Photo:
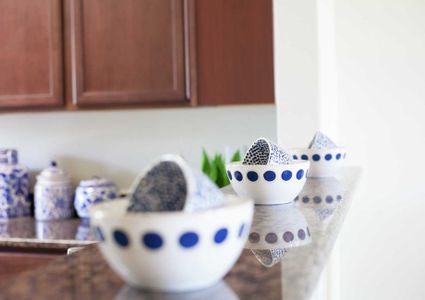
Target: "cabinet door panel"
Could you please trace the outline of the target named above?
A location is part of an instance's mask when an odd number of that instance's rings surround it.
[[[4,108],[11,107],[22,107],[57,106],[63,103],[61,23],[61,9],[60,0],[0,0],[0,107]]]
[[[183,17],[183,5],[182,0],[94,0],[87,1],[78,0],[69,0],[70,15],[70,46],[71,54],[70,79],[72,87],[72,102],[79,106],[88,105],[175,102],[186,102],[185,83]]]
[[[251,103],[274,103],[273,42],[272,0],[195,0],[196,10],[197,69],[198,101],[200,105],[240,104]]]

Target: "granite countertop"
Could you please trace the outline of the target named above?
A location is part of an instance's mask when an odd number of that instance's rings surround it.
[[[86,244],[85,248],[71,255],[61,257],[39,268],[23,273],[15,278],[0,283],[1,299],[135,299],[288,299],[292,300],[309,299],[313,292],[340,230],[350,205],[354,188],[360,173],[358,169],[346,168],[338,178],[324,179],[309,179],[294,204],[280,207],[278,213],[257,207],[247,245],[238,261],[224,279],[216,285],[207,289],[190,293],[170,294],[155,293],[136,290],[125,284],[109,267],[100,253],[96,245],[87,245],[93,242],[90,238],[80,241],[75,240],[80,224],[78,220],[71,220],[58,240],[64,242],[81,242]],[[287,231],[300,232],[299,228],[304,228],[304,233],[291,240],[287,247],[276,252],[277,247],[272,240],[258,239],[264,232],[280,234],[282,230]],[[32,235],[22,238],[37,243],[55,243],[55,239],[37,240],[33,230]],[[0,246],[8,242],[8,237],[1,237]],[[287,214],[290,217],[278,218],[279,214]],[[12,240],[16,238],[11,234]],[[271,252],[273,256],[269,260]]]
[[[0,250],[24,248],[60,249],[64,249],[72,247],[85,246],[96,242],[94,237],[90,229],[88,222],[75,218],[71,219],[52,221],[38,221],[31,217],[22,217],[19,218],[0,221]]]

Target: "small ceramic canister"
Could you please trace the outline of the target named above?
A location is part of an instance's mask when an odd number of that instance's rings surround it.
[[[114,183],[110,180],[105,178],[100,178],[95,176],[91,179],[81,181],[79,186],[76,191],[74,205],[78,215],[81,218],[89,218],[88,210],[87,208],[92,204],[115,199],[118,195],[118,189]]]
[[[37,177],[37,182],[34,189],[35,219],[40,220],[53,220],[70,218],[73,214],[72,199],[72,192],[70,180],[63,170],[57,167],[56,162],[52,161],[50,166],[41,172]]]
[[[28,196],[29,190],[29,181],[28,170],[25,166],[18,164],[18,152],[14,149],[0,149],[0,218],[10,218],[30,215],[31,211],[31,203]]]

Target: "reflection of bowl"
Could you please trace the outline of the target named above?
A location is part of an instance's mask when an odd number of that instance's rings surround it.
[[[188,292],[184,293],[163,293],[147,292],[138,290],[131,287],[127,285],[120,289],[119,293],[115,296],[114,300],[140,300],[144,299],[157,300],[196,300],[200,299],[217,300],[235,300],[239,299],[235,293],[224,281],[220,281],[220,282],[208,288],[197,291]]]
[[[293,202],[289,204],[269,206],[256,206],[247,245],[246,247],[250,249],[282,249],[300,246],[310,243],[311,239],[310,231],[306,219],[301,211]]]
[[[287,251],[286,249],[282,249],[276,248],[278,249],[253,249],[251,250],[252,252],[260,263],[264,266],[269,268],[273,266],[279,262],[283,257],[286,253]]]
[[[304,188],[296,199],[296,203],[303,207],[307,207],[312,208],[318,218],[322,222],[329,221],[339,203],[343,201],[344,190],[342,184],[335,178],[313,178],[308,180]]]
[[[346,149],[342,147],[335,148],[328,148],[318,149],[300,148],[290,149],[289,152],[291,156],[294,161],[310,161],[310,168],[309,172],[308,177],[332,177],[337,175],[339,169],[343,164],[345,160],[346,156]]]
[[[243,197],[253,198],[256,204],[279,204],[288,203],[294,200],[305,184],[307,172],[309,167],[309,162],[298,161],[293,164],[285,165],[246,165],[239,163],[231,163],[227,165],[227,174],[233,188],[237,194]]]
[[[92,206],[89,210],[92,224],[100,241],[100,250],[110,265],[130,286],[172,292],[188,291],[208,287],[219,281],[235,263],[243,248],[252,219],[253,211],[253,205],[252,201],[232,196],[227,194],[225,206],[204,211],[194,212],[155,212],[133,213],[125,211],[129,205],[128,199],[112,201]]]

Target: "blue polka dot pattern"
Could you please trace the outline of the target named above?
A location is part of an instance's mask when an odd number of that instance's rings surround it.
[[[243,233],[244,233],[245,225],[246,224],[241,224],[241,225],[238,232],[238,236],[239,238],[242,237]]]
[[[276,176],[275,172],[271,171],[266,171],[263,175],[263,176],[266,181],[271,181],[275,180]]]
[[[330,160],[332,159],[332,154],[326,154],[325,156],[325,160],[329,161]]]
[[[198,235],[194,232],[187,232],[182,235],[181,236],[179,240],[181,246],[182,246],[185,248],[190,248],[194,246],[198,243],[199,239]]]
[[[236,171],[234,175],[236,179],[236,180],[241,181],[242,181],[243,177],[241,172],[237,171]]]
[[[315,161],[319,161],[320,159],[320,155],[318,154],[314,154],[312,157],[313,160]]]
[[[298,170],[296,174],[296,178],[299,180],[301,180],[304,174],[304,170],[300,169],[301,170]]]
[[[305,154],[304,153],[301,157],[302,160],[308,160],[308,156]]]
[[[105,241],[104,235],[100,227],[96,226],[95,229],[95,235],[98,240],[103,242],[104,241]]]
[[[214,237],[214,241],[216,244],[220,244],[224,242],[227,237],[228,233],[228,230],[225,228],[220,228],[216,233]]]
[[[155,250],[160,248],[163,244],[163,241],[160,235],[156,233],[146,233],[143,237],[143,242],[144,244],[147,248]]]
[[[336,156],[336,158],[338,161],[341,157],[341,155],[339,152]]]
[[[129,244],[129,240],[127,235],[124,231],[120,230],[116,230],[113,232],[113,236],[117,244],[122,247],[127,247]]]
[[[253,171],[249,171],[247,174],[247,178],[251,181],[254,182],[258,180],[258,175],[257,173]]]
[[[291,179],[292,177],[292,172],[289,170],[285,170],[287,171],[283,171],[281,176],[284,181],[287,181]]]
[[[298,156],[297,155],[293,155],[293,159],[296,160],[298,160]]]
[[[232,181],[232,175],[230,171],[227,171],[227,175],[230,181],[231,179]]]

